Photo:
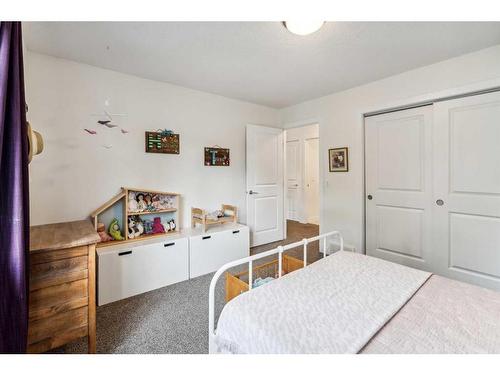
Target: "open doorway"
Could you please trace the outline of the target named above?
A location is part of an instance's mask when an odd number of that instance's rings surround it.
[[[285,135],[286,142],[285,149],[285,219],[302,224],[306,224],[319,225],[319,126],[317,123],[299,127],[286,130]]]
[[[283,133],[284,142],[273,142],[270,132],[276,130],[253,126],[247,127],[247,203],[251,202],[247,212],[256,234],[260,235],[259,230],[263,228],[261,232],[265,234],[270,232],[270,228],[276,228],[278,221],[270,213],[269,209],[262,211],[262,215],[258,216],[259,209],[253,209],[261,201],[269,208],[270,197],[279,196],[264,192],[264,187],[270,187],[269,178],[263,183],[252,183],[255,175],[260,175],[280,177],[284,184],[284,189],[278,189],[284,202],[283,206],[275,212],[282,212],[281,221],[283,228],[281,239],[272,241],[267,238],[261,241],[254,235],[251,250],[251,255],[272,249],[279,245],[284,245],[319,235],[320,198],[319,173],[320,169],[319,148],[319,126],[316,122],[298,127],[287,129]],[[314,243],[308,250],[308,258],[311,263],[322,257],[318,243]],[[282,168],[282,173],[263,173],[276,164]],[[294,249],[290,254],[302,260],[302,249]],[[266,148],[270,149],[261,160],[253,156],[263,154],[255,152]],[[269,155],[284,156],[284,160],[270,160]],[[267,132],[258,137],[254,136],[256,132]],[[278,150],[275,145],[285,145],[282,149]],[[270,221],[274,225],[263,225]]]

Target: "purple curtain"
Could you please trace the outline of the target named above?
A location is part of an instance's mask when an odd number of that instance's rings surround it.
[[[28,290],[29,222],[28,161],[28,149],[25,104],[21,26],[21,22],[0,22],[0,353],[21,353],[26,351],[28,320]]]

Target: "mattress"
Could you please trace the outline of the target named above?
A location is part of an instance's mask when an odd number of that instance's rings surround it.
[[[281,278],[238,296],[225,306],[218,321],[215,342],[219,352],[227,353],[358,353],[370,340],[414,294],[431,275],[428,273],[379,259],[344,251],[340,251],[305,268],[286,275]]]
[[[300,270],[237,297],[225,306],[218,321],[215,342],[219,352],[230,353],[500,353],[500,293],[442,277],[367,256],[341,251]]]

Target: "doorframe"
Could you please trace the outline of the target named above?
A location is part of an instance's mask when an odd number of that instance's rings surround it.
[[[383,105],[368,107],[360,112],[358,117],[361,124],[362,166],[362,187],[361,198],[363,203],[362,208],[362,241],[360,251],[366,254],[366,161],[366,144],[365,129],[366,125],[365,118],[370,116],[417,107],[433,104],[438,101],[451,100],[459,97],[466,96],[480,95],[489,92],[500,91],[500,78],[487,80],[443,90],[433,93],[421,95],[400,100],[391,101]],[[322,196],[322,189],[319,194]]]
[[[283,140],[284,144],[283,145],[283,169],[283,198],[284,230],[285,238],[287,238],[287,222],[286,215],[288,207],[286,192],[286,184],[287,180],[286,163],[287,163],[286,154],[287,135],[286,131],[291,129],[303,127],[311,125],[318,125],[319,156],[319,174],[320,178],[319,189],[319,233],[321,233],[322,212],[321,207],[323,191],[323,162],[321,156],[321,126],[320,122],[318,118],[308,118],[310,119],[301,120],[282,124],[282,129],[284,133]]]

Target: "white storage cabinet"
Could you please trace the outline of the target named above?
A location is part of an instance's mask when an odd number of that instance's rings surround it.
[[[226,263],[249,256],[249,227],[242,225],[222,225],[219,227],[214,227],[203,233],[192,234],[189,239],[190,265],[190,278],[201,276],[215,271]]]
[[[98,249],[98,305],[102,305],[145,292],[189,279],[189,262],[188,237],[169,240],[165,239],[160,242],[145,244],[129,244],[121,246]]]

